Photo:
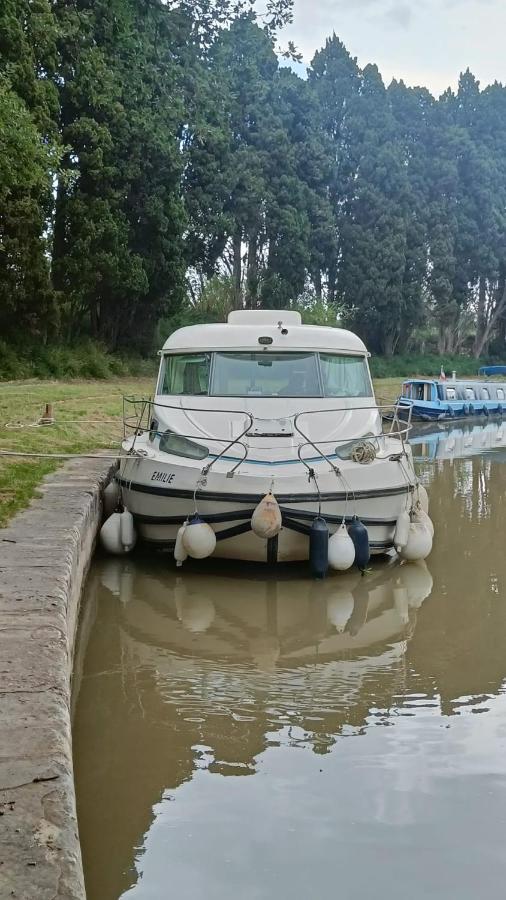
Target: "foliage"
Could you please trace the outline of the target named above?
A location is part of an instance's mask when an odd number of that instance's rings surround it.
[[[126,376],[137,376],[154,373],[156,363],[151,359],[147,360],[139,356],[132,355],[124,356],[110,354],[102,347],[89,341],[74,347],[70,346],[52,345],[16,348],[0,339],[0,381],[33,378],[45,379],[52,378],[90,378],[107,379]]]
[[[184,323],[224,320],[231,307],[301,308],[307,321],[335,324],[335,318],[358,332],[375,353],[389,356],[412,349],[436,350],[441,357],[462,353],[504,356],[506,333],[506,89],[498,82],[483,90],[469,69],[461,75],[457,91],[448,90],[437,100],[427,91],[394,80],[387,88],[374,64],[361,67],[334,33],[316,54],[304,80],[279,64],[280,54],[297,58],[296,47],[279,48],[278,34],[292,18],[292,0],[121,0],[5,0],[0,6],[0,335],[23,356],[23,345],[37,345],[34,365],[74,370],[73,352],[58,359],[54,345],[93,341],[112,351],[147,353],[170,329]]]

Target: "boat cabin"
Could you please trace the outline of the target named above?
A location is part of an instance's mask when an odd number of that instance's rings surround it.
[[[448,381],[436,380],[432,381],[420,379],[421,380],[411,380],[403,382],[401,398],[416,402],[460,401],[464,403],[481,402],[506,402],[506,383],[498,383],[470,381]]]
[[[230,313],[226,324],[206,324],[182,328],[172,334],[163,347],[157,391],[158,396],[187,396],[215,398],[309,398],[369,399],[374,397],[367,359],[368,353],[362,341],[352,333],[342,329],[302,325],[299,312],[283,310],[237,310]]]

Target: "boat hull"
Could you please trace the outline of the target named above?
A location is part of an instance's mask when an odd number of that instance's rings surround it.
[[[354,464],[343,470],[344,479],[327,469],[316,474],[319,493],[305,471],[296,476],[272,478],[270,472],[267,476],[236,474],[232,480],[223,472],[211,472],[195,492],[199,472],[195,467],[161,463],[160,459],[125,462],[117,478],[122,490],[123,502],[132,513],[141,539],[163,550],[173,550],[179,526],[197,509],[201,517],[212,526],[218,539],[213,557],[272,563],[306,560],[309,554],[309,529],[314,518],[320,513],[326,519],[331,535],[346,517],[348,522],[356,514],[368,529],[372,554],[383,554],[392,549],[396,521],[400,512],[407,507],[415,484],[414,475],[408,476],[405,462],[385,460],[366,466]],[[269,540],[259,538],[251,530],[251,517],[257,504],[271,487],[281,508],[283,526],[278,536]]]
[[[452,405],[447,401],[444,405],[428,402],[421,402],[413,404],[400,403],[398,409],[399,418],[407,421],[411,412],[411,421],[429,422],[480,419],[487,418],[506,418],[506,404],[489,403],[476,401],[472,404],[456,403]]]

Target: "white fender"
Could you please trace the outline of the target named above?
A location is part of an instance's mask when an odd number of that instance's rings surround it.
[[[409,536],[406,545],[401,549],[400,553],[401,557],[409,561],[416,561],[425,559],[430,553],[432,549],[432,538],[430,533],[426,526],[415,522],[411,522],[409,530]]]
[[[345,571],[351,568],[355,560],[355,548],[344,523],[343,523],[335,533],[330,537],[328,547],[328,561],[331,568],[340,571]]]
[[[127,552],[122,542],[121,533],[121,513],[113,513],[102,526],[100,533],[100,541],[104,549],[108,552],[115,555],[122,555]]]
[[[186,523],[179,528],[177,533],[174,551],[174,558],[176,561],[176,566],[181,567],[184,561],[187,559],[188,555],[184,545],[184,535],[186,528]]]
[[[282,521],[281,512],[277,501],[273,494],[269,492],[263,498],[254,510],[251,520],[251,528],[255,535],[261,538],[266,539],[274,537],[280,532],[282,525]]]
[[[197,516],[186,525],[182,540],[184,548],[189,556],[198,559],[208,558],[214,552],[216,545],[216,536],[211,526]]]
[[[396,525],[394,536],[394,545],[398,552],[406,545],[409,535],[410,517],[406,510],[404,510],[399,514]]]
[[[428,515],[418,503],[414,510],[413,517],[412,521],[418,524],[424,525],[429,532],[432,539],[434,535],[434,526],[431,519]]]
[[[120,500],[121,492],[118,484],[114,479],[105,487],[103,494],[103,505],[104,515],[107,519],[117,508]]]
[[[421,506],[424,511],[428,514],[429,510],[429,497],[427,491],[424,486],[419,482],[416,489],[416,495],[417,499]]]
[[[126,553],[130,552],[136,544],[137,537],[134,525],[133,515],[125,507],[123,512],[120,515],[120,530],[121,542]]]

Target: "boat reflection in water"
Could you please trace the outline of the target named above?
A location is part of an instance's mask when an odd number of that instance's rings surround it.
[[[162,670],[167,651],[210,659],[249,660],[272,672],[277,665],[333,658],[368,648],[369,654],[374,645],[397,638],[403,642],[411,635],[415,619],[413,612],[431,592],[432,579],[425,563],[397,565],[389,562],[365,579],[356,571],[317,582],[291,576],[284,580],[243,578],[239,584],[235,579],[229,586],[226,578],[193,573],[182,577],[165,572],[163,581],[147,573],[137,571],[131,564],[110,560],[102,565],[101,584],[122,600],[121,623],[122,640],[130,645],[140,659]]]
[[[498,455],[506,458],[506,421],[486,421],[485,424],[461,423],[457,426],[448,423],[437,426],[433,424],[422,426],[416,425],[411,432],[409,442],[412,448],[414,461],[428,461],[465,458],[475,455],[481,455],[489,451],[497,451]]]
[[[259,759],[267,748],[288,744],[326,755],[341,734],[365,729],[373,695],[377,706],[387,710],[403,681],[405,651],[416,626],[417,611],[432,591],[432,578],[426,564],[383,563],[366,577],[346,573],[314,583],[302,571],[276,572],[276,579],[242,568],[240,578],[215,569],[214,574],[186,568],[183,577],[150,559],[149,568],[128,560],[105,560],[95,566],[90,579],[86,609],[90,622],[83,621],[80,651],[87,654],[74,737],[78,755],[77,776],[80,824],[90,900],[109,900],[138,880],[139,866],[133,871],[132,850],[143,842],[156,803],[165,803],[172,790],[194,778],[201,768],[220,775],[251,775],[258,771]],[[98,805],[105,822],[98,833],[94,824]],[[94,676],[102,680],[99,697]],[[86,650],[86,634],[93,627]]]

